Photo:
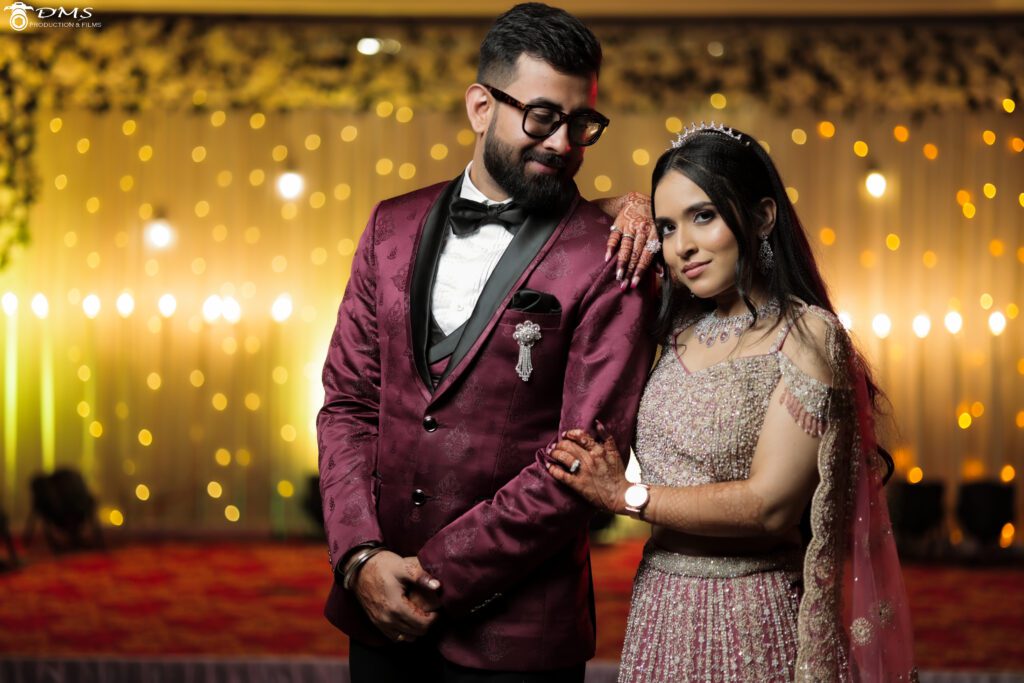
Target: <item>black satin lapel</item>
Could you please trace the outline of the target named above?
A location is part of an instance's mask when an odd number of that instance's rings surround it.
[[[439,387],[471,348],[497,311],[501,303],[509,293],[512,287],[548,240],[564,216],[530,217],[518,231],[499,261],[487,282],[465,327],[458,344],[452,354],[447,367],[438,384]]]
[[[453,196],[461,190],[462,178],[461,175],[445,188],[435,202],[425,220],[416,255],[410,286],[410,315],[413,349],[416,367],[421,379],[428,388],[433,389],[427,361],[427,348],[429,341],[430,310],[431,292],[447,226],[448,207]]]

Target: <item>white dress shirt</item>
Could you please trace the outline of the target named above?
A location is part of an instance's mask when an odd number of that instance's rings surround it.
[[[447,227],[433,287],[431,302],[433,316],[438,325],[445,334],[449,334],[468,320],[487,281],[514,236],[501,223],[484,224],[473,234],[461,236],[454,235],[451,228]],[[460,197],[490,205],[508,203],[511,199],[499,203],[486,197],[470,180],[471,161],[465,172]]]

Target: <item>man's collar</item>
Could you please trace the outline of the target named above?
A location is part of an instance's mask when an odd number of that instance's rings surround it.
[[[472,181],[470,173],[473,163],[471,160],[465,170],[460,195],[461,198],[467,199],[486,204],[504,204],[510,202],[511,198],[501,201],[496,201],[489,198],[478,189]]]

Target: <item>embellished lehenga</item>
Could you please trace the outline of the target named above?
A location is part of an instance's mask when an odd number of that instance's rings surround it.
[[[677,681],[912,681],[909,625],[902,583],[880,485],[865,387],[846,334],[834,316],[819,308],[803,307],[794,315],[816,315],[827,322],[827,356],[834,380],[829,386],[803,373],[781,348],[794,321],[784,324],[768,353],[730,359],[701,370],[689,371],[669,345],[651,375],[639,411],[636,450],[645,483],[679,487],[746,479],[773,391],[782,383],[781,401],[805,431],[821,438],[818,459],[819,482],[810,509],[812,538],[806,547],[738,557],[701,557],[670,552],[649,541],[637,574],[620,669],[620,682]]]

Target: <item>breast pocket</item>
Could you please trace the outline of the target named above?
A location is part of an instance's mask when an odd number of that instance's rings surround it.
[[[498,370],[503,374],[507,372],[510,379],[514,380],[517,386],[524,385],[534,391],[555,386],[560,387],[565,368],[566,335],[561,328],[562,313],[535,313],[513,310],[506,310],[499,321],[496,331],[497,338],[492,341],[504,367]]]
[[[499,321],[499,326],[515,328],[517,325],[529,322],[534,322],[541,330],[550,329],[556,330],[560,327],[562,314],[561,312],[542,313],[535,313],[524,311],[511,309],[507,309],[502,315]]]

